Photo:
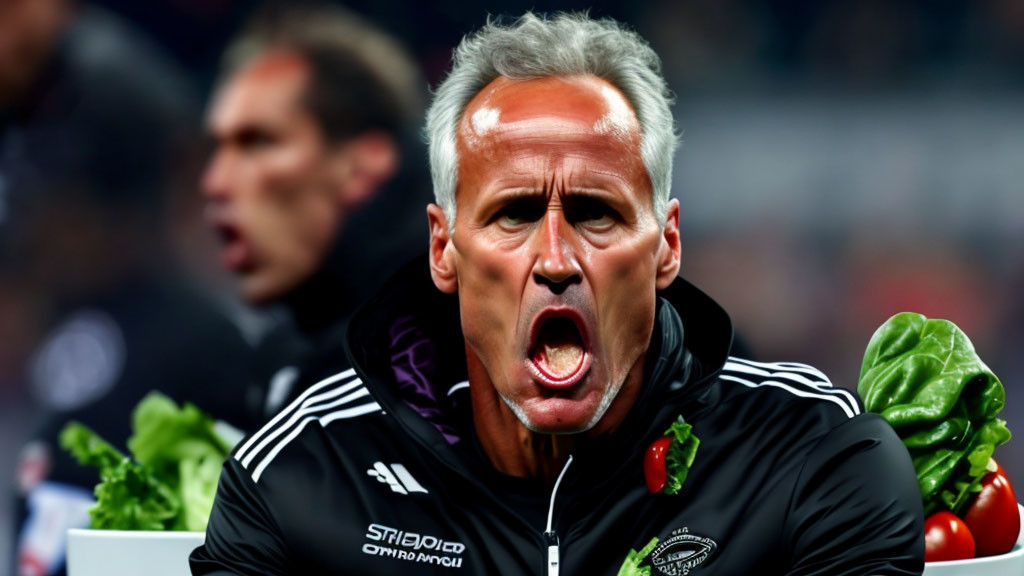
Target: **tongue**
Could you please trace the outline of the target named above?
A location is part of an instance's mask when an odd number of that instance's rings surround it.
[[[579,334],[574,324],[570,320],[556,318],[548,321],[542,329],[534,348],[532,355],[532,360],[538,368],[557,379],[565,379],[572,375],[581,365],[584,357],[584,348]]]

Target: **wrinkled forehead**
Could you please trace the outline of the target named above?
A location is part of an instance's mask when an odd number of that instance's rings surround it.
[[[481,148],[497,144],[509,137],[542,141],[570,134],[605,139],[610,137],[635,146],[639,155],[640,126],[634,110],[622,92],[605,80],[592,76],[549,77],[530,79],[513,79],[502,76],[491,82],[472,99],[466,108],[460,123],[458,137],[460,148]]]

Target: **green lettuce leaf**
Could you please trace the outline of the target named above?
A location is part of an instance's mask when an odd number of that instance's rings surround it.
[[[133,461],[118,451],[87,427],[77,422],[67,424],[61,434],[60,443],[82,464],[99,468],[101,480],[94,492],[98,502],[90,509],[90,526],[95,529],[148,530],[166,530],[173,526],[181,508],[181,502],[174,490],[155,476],[149,469]]]
[[[152,469],[179,493],[182,509],[174,528],[178,530],[204,531],[211,511],[222,464],[232,447],[216,433],[214,420],[195,406],[187,403],[180,408],[170,399],[158,393],[150,393],[137,407],[133,415],[133,435],[128,442],[128,447],[138,461]]]
[[[61,443],[82,464],[99,468],[101,482],[96,488],[97,503],[91,510],[91,527],[96,529],[204,531],[211,511],[223,462],[232,446],[215,432],[213,419],[189,403],[180,408],[171,400],[158,393],[151,393],[142,400],[133,413],[133,434],[127,444],[135,460],[123,454],[80,423],[69,423],[62,432]]]
[[[867,410],[878,413],[893,427],[911,453],[927,515],[944,508],[958,513],[980,487],[980,480],[996,447],[1011,438],[1005,422],[996,418],[1005,404],[1005,392],[1000,381],[980,359],[968,337],[952,322],[926,318],[920,314],[902,313],[892,317],[875,332],[866,349],[857,390]]]
[[[657,545],[659,541],[657,537],[653,537],[639,552],[631,549],[616,576],[651,576],[652,570],[650,566],[639,566],[647,558]]]
[[[109,472],[95,489],[97,503],[90,511],[91,521],[90,526],[95,529],[138,530],[167,530],[174,527],[181,508],[180,500],[171,488],[156,478],[145,467],[126,459],[118,466]]]
[[[115,468],[128,458],[85,425],[72,421],[63,428],[59,440],[62,447],[71,453],[74,458],[83,466],[90,466],[98,468],[101,476],[106,472]]]
[[[180,491],[183,508],[179,523],[176,528],[188,531],[205,531],[213,505],[223,461],[223,458],[208,457],[198,460],[192,459],[180,461]]]
[[[137,461],[158,471],[163,476],[178,475],[178,463],[187,460],[200,461],[210,456],[223,460],[231,448],[214,430],[215,421],[192,404],[187,403],[180,408],[169,398],[159,393],[151,393],[142,400],[133,413],[133,435],[128,441],[128,447]]]
[[[699,446],[699,440],[692,432],[692,425],[687,424],[680,415],[676,421],[672,423],[664,435],[674,438],[666,454],[667,484],[662,490],[662,494],[674,495],[680,492],[695,458],[696,453]]]

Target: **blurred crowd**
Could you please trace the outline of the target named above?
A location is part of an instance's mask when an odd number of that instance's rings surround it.
[[[244,432],[296,394],[290,383],[334,353],[346,317],[392,271],[426,247],[425,204],[432,196],[419,130],[427,88],[444,76],[454,44],[491,15],[582,9],[628,22],[653,43],[677,97],[676,118],[683,135],[673,190],[681,204],[683,274],[724,304],[754,357],[804,360],[825,370],[838,386],[855,387],[864,346],[874,329],[895,312],[910,310],[955,321],[1007,388],[1009,427],[1024,430],[1024,299],[1024,51],[1024,4],[1016,0],[889,1],[701,0],[486,2],[358,1],[298,9],[249,0],[100,0],[0,0],[0,469],[0,572],[19,563],[13,542],[31,528],[31,492],[67,459],[45,442],[69,417],[87,421],[117,443],[127,437],[129,409],[151,388],[197,403]],[[1024,443],[1012,441],[997,454],[1010,475],[1024,478]],[[19,564],[22,574],[45,574],[56,560],[43,551]]]

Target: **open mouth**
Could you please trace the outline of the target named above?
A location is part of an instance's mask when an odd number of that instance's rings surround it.
[[[215,230],[222,247],[222,260],[224,264],[229,270],[240,271],[247,266],[250,257],[249,250],[238,228],[229,224],[220,223],[215,225]]]
[[[527,364],[534,378],[543,385],[554,388],[566,388],[578,382],[587,372],[590,362],[589,348],[581,326],[581,319],[574,315],[553,315],[539,318],[533,332],[532,343]]]

